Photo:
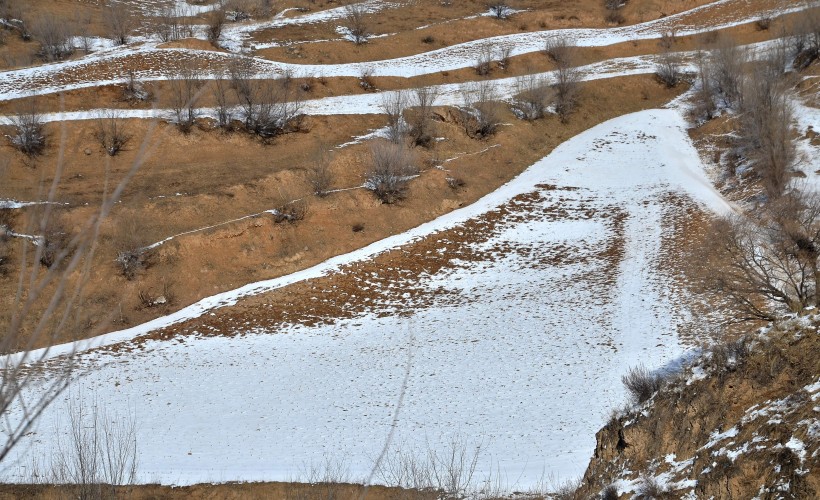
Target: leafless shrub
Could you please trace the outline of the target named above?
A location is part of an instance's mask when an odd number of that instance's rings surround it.
[[[458,177],[446,177],[446,181],[449,187],[454,190],[460,189],[466,185],[466,182],[462,178]]]
[[[490,81],[484,81],[468,85],[463,93],[464,104],[461,110],[461,119],[466,133],[473,138],[485,138],[495,133],[501,122],[500,105],[494,82]]]
[[[798,70],[803,70],[820,57],[820,8],[815,7],[807,9],[801,12],[789,30],[791,35],[791,47],[793,59],[793,67]]]
[[[762,179],[768,195],[773,198],[782,194],[789,180],[789,170],[796,154],[795,147],[791,137],[791,126],[793,115],[788,88],[783,74],[784,63],[781,57],[776,54],[761,62],[744,82],[739,109],[738,151],[748,159],[755,170]]]
[[[71,399],[67,412],[69,421],[66,442],[58,435],[54,454],[48,458],[47,464],[49,468],[46,478],[49,483],[65,486],[76,498],[91,500],[107,498],[116,498],[116,487],[134,483],[138,466],[137,451],[136,421],[133,416],[121,417],[107,414],[102,407],[102,402],[93,402],[87,408]]]
[[[345,14],[344,20],[347,31],[350,38],[356,45],[360,45],[366,43],[369,36],[368,25],[365,17],[367,13],[365,6],[361,3],[347,3],[344,8]]]
[[[513,11],[507,4],[506,0],[491,0],[488,5],[489,13],[495,18],[501,20],[507,20],[512,15]]]
[[[485,43],[480,46],[475,68],[476,74],[483,76],[489,75],[492,69],[493,55],[493,45],[490,43]]]
[[[191,64],[184,64],[171,74],[168,81],[170,102],[170,107],[172,111],[174,120],[179,130],[186,134],[190,132],[196,121],[198,115],[197,104],[203,87],[205,83],[201,72]]]
[[[130,141],[132,135],[128,133],[123,120],[121,112],[114,110],[109,110],[102,113],[97,119],[97,128],[95,136],[103,149],[109,156],[114,156],[124,149],[125,145]]]
[[[671,52],[665,51],[659,55],[656,63],[655,70],[656,78],[668,88],[676,87],[682,80],[683,76],[681,70],[681,65],[679,57],[675,54]]]
[[[32,32],[41,45],[38,55],[43,59],[47,61],[55,61],[62,60],[70,56],[73,52],[74,48],[71,42],[71,35],[68,30],[68,25],[65,20],[57,19],[52,13],[45,13],[37,19],[33,26]]]
[[[388,93],[383,96],[380,107],[383,113],[387,116],[388,122],[387,138],[392,142],[398,144],[403,143],[407,132],[407,125],[404,119],[404,114],[407,103],[406,95],[404,91],[395,91],[397,92]]]
[[[671,50],[677,41],[677,32],[673,29],[674,30],[664,31],[661,36],[658,44],[663,50],[667,51]]]
[[[617,487],[613,485],[609,485],[604,488],[598,495],[599,500],[617,500],[620,496]]]
[[[605,20],[610,23],[617,24],[621,24],[625,22],[625,19],[621,11],[628,1],[625,0],[604,0],[605,16]]]
[[[164,282],[161,294],[155,295],[149,291],[139,290],[138,295],[138,299],[141,307],[144,309],[159,307],[165,307],[173,305],[176,300],[176,295],[173,289],[172,283],[168,282]]]
[[[147,91],[144,84],[137,76],[133,70],[128,70],[128,77],[122,89],[122,100],[132,102],[143,102],[151,98],[151,93]]]
[[[555,500],[577,500],[576,493],[581,485],[581,479],[568,479],[551,487],[552,491],[551,498]]]
[[[307,214],[308,204],[306,200],[302,199],[293,199],[288,193],[280,192],[278,198],[277,204],[273,211],[274,222],[279,223],[285,222],[294,223],[303,220]]]
[[[409,123],[409,134],[412,139],[414,144],[418,146],[428,147],[432,144],[434,132],[434,124],[432,119],[433,107],[438,97],[436,89],[432,87],[421,87],[414,90],[413,103],[414,108],[410,114]]]
[[[772,21],[771,17],[765,16],[767,17],[762,17],[758,19],[755,23],[757,29],[761,31],[765,31],[769,29],[771,25]]]
[[[431,44],[435,42],[435,38],[431,35],[427,35],[423,37],[421,41],[426,44]]]
[[[64,261],[72,253],[71,242],[72,238],[68,231],[58,219],[52,218],[37,239],[39,262],[44,267],[49,268],[60,266]]]
[[[165,6],[153,19],[150,28],[161,41],[166,42],[177,40],[185,36],[185,28],[182,24],[182,14],[176,6]]]
[[[549,38],[545,44],[545,53],[556,63],[560,65],[569,65],[574,61],[577,48],[574,41],[564,35],[559,35],[554,37]]]
[[[513,101],[512,107],[515,114],[519,117],[525,120],[537,120],[543,118],[547,110],[554,98],[555,92],[544,77],[530,74],[517,77],[516,82],[515,95]]]
[[[217,125],[223,130],[227,131],[231,130],[233,121],[233,101],[230,96],[230,82],[222,71],[217,72],[212,87],[212,92],[213,98],[216,104],[216,111]]]
[[[634,404],[640,404],[647,401],[662,387],[663,379],[660,375],[654,374],[641,365],[630,369],[626,375],[622,376],[622,381],[629,393],[631,399]]]
[[[121,275],[128,280],[132,280],[142,271],[150,267],[150,262],[151,252],[143,248],[132,248],[118,251],[115,262]]]
[[[135,26],[135,19],[133,15],[131,7],[126,4],[112,0],[108,0],[103,9],[103,22],[109,34],[116,44],[121,45],[128,43],[128,39]]]
[[[375,83],[373,79],[373,68],[368,65],[366,66],[362,66],[360,71],[359,82],[360,87],[366,91],[371,92],[376,90]]]
[[[667,488],[663,485],[653,476],[644,476],[642,479],[635,498],[639,500],[663,500],[670,497],[670,494]]]
[[[508,69],[511,62],[511,57],[513,46],[509,44],[505,44],[500,46],[498,54],[498,61],[499,65],[502,69],[506,71]]]
[[[226,19],[224,10],[220,8],[212,11],[207,15],[206,34],[208,39],[213,45],[217,46],[222,35],[222,33]]]
[[[556,82],[552,85],[555,92],[555,109],[562,123],[566,123],[571,115],[577,107],[580,96],[581,86],[581,74],[573,62],[570,60],[558,64],[558,67],[555,73],[556,77]]]
[[[36,100],[32,98],[18,110],[18,112],[10,118],[11,123],[14,130],[12,135],[8,136],[13,146],[21,152],[31,158],[42,155],[46,147],[47,139],[45,129],[45,122],[43,116],[39,113]]]
[[[716,98],[720,100],[724,106],[731,108],[738,106],[740,102],[741,92],[744,83],[745,73],[744,68],[749,58],[746,50],[738,46],[734,41],[727,37],[720,37],[708,63],[711,82]]]
[[[711,120],[715,115],[718,108],[716,102],[716,92],[714,82],[713,66],[710,60],[703,52],[699,52],[697,57],[698,65],[697,77],[694,90],[691,101],[692,105],[690,112],[692,118],[697,122],[704,120]]]
[[[308,173],[308,179],[312,188],[313,194],[321,198],[328,195],[332,186],[334,178],[330,166],[331,163],[329,155],[324,147],[320,147],[320,151],[309,168]]]
[[[239,105],[242,110],[243,117],[246,130],[266,140],[273,138],[279,135],[298,130],[301,125],[302,115],[301,111],[302,105],[300,98],[285,81],[277,79],[255,79],[256,71],[252,61],[246,58],[235,58],[228,67],[231,77],[231,84],[236,94]]]
[[[404,198],[409,180],[419,172],[412,154],[405,145],[378,141],[371,147],[371,167],[366,176],[365,187],[373,192],[383,203],[392,204]]]

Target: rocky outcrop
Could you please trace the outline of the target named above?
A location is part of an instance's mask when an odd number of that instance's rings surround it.
[[[684,371],[666,380],[662,389],[644,404],[615,414],[597,436],[597,447],[575,498],[714,498],[719,499],[820,498],[820,335],[817,330],[820,317],[793,318],[762,333],[711,348]]]

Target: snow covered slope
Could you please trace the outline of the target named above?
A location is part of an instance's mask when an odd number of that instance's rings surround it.
[[[637,362],[656,368],[679,357],[685,350],[675,332],[688,313],[669,287],[669,276],[658,266],[665,216],[676,209],[665,201],[669,192],[684,194],[714,211],[730,210],[702,174],[698,156],[686,133],[684,121],[677,110],[651,110],[614,119],[572,138],[508,184],[474,204],[410,231],[296,275],[247,286],[180,311],[176,318],[195,317],[213,306],[310,277],[447,228],[458,230],[492,212],[501,216],[492,235],[471,245],[471,262],[456,261],[445,271],[417,276],[415,285],[427,288],[435,297],[423,306],[408,305],[412,315],[370,313],[322,327],[287,326],[272,332],[237,323],[234,337],[190,337],[168,341],[147,341],[132,352],[89,352],[80,356],[81,393],[73,391],[50,407],[34,430],[17,449],[19,466],[3,470],[0,481],[25,473],[30,457],[49,457],[69,397],[104,402],[109,415],[133,413],[138,425],[140,480],[182,484],[210,481],[286,479],[330,455],[348,464],[355,480],[366,476],[388,435],[407,366],[409,375],[395,430],[395,448],[440,448],[457,434],[471,443],[483,443],[479,474],[500,470],[512,487],[527,487],[547,475],[574,476],[582,473],[594,448],[594,432],[603,425],[606,410],[624,398],[619,376]],[[150,329],[146,327],[106,337],[103,343],[122,340]]]

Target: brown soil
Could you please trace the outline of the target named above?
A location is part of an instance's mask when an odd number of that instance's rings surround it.
[[[204,500],[268,500],[325,500],[329,499],[344,500],[433,500],[437,496],[433,493],[427,493],[376,486],[365,487],[355,484],[331,483],[306,484],[302,483],[225,483],[223,484],[203,484],[181,487],[154,485],[142,485],[116,488],[114,497],[130,500],[175,500],[179,499]],[[76,498],[76,492],[70,488],[66,487],[11,485],[0,485],[0,500],[62,500],[68,498]]]

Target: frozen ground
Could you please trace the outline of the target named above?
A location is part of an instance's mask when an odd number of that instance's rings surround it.
[[[675,331],[688,316],[685,303],[673,295],[666,272],[657,266],[665,219],[675,208],[665,202],[668,192],[683,193],[719,213],[730,209],[703,176],[697,154],[686,135],[684,121],[677,110],[651,110],[614,119],[569,140],[508,184],[474,204],[406,233],[296,275],[250,285],[179,312],[179,317],[196,317],[215,305],[316,275],[446,228],[457,229],[504,204],[506,211],[493,236],[472,244],[475,261],[454,263],[445,272],[419,275],[416,282],[441,296],[424,307],[406,306],[411,315],[366,315],[320,327],[290,326],[274,332],[237,324],[235,337],[188,337],[171,341],[148,341],[131,353],[90,352],[80,356],[82,393],[72,392],[50,407],[35,429],[15,451],[20,454],[0,476],[2,480],[24,479],[31,457],[50,457],[68,398],[103,401],[109,414],[133,414],[138,425],[140,480],[180,484],[210,481],[287,479],[329,456],[346,462],[354,479],[365,477],[387,436],[410,358],[408,383],[396,427],[394,446],[403,449],[441,448],[457,433],[470,443],[483,443],[479,475],[498,470],[511,488],[526,488],[548,475],[564,477],[582,474],[594,447],[594,433],[605,421],[608,409],[625,399],[619,376],[637,362],[658,368],[686,351]],[[108,336],[103,343],[135,336],[150,327]]]

